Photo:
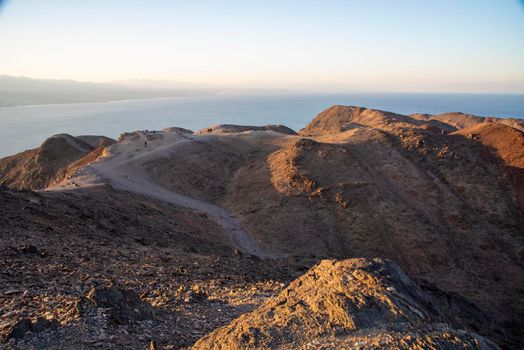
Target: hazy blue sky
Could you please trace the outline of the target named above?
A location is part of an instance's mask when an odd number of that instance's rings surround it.
[[[225,85],[338,90],[524,92],[524,6],[521,0],[316,0],[246,0],[240,1],[178,0],[11,0],[4,3],[0,13],[0,74],[17,75],[42,78],[64,78],[92,81],[138,78],[163,79]]]

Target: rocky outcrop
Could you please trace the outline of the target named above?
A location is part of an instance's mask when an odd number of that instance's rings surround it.
[[[196,343],[192,349],[308,349],[312,348],[333,349],[423,349],[431,348],[446,349],[473,349],[494,350],[498,348],[494,343],[472,332],[455,329],[443,315],[433,307],[431,302],[397,265],[390,261],[379,259],[352,259],[340,261],[325,260],[294,281],[281,293],[250,313],[243,315],[226,326],[216,330]]]

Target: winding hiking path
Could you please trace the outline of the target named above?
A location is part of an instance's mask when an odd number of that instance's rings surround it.
[[[199,136],[195,135],[190,137],[176,132],[148,133],[136,132],[111,147],[109,156],[88,166],[89,170],[94,172],[96,176],[110,183],[113,188],[152,197],[176,205],[192,209],[206,214],[222,227],[234,244],[243,252],[259,257],[265,257],[254,238],[242,228],[239,222],[224,209],[213,204],[192,198],[154,183],[144,169],[143,165],[150,160],[168,156],[171,151],[183,143],[191,142],[196,138],[202,142],[210,136]],[[152,135],[153,139],[146,136]]]

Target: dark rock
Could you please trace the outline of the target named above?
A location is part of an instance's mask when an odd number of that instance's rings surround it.
[[[34,332],[38,333],[47,329],[54,329],[59,328],[60,324],[57,320],[53,319],[49,320],[43,317],[38,317],[36,321],[32,326]]]
[[[81,302],[82,301],[77,301],[74,306],[75,308],[76,313],[81,317],[82,316],[84,312],[84,308]]]
[[[8,340],[12,338],[17,339],[22,339],[28,331],[32,331],[38,333],[44,331],[48,329],[54,329],[59,328],[60,324],[57,320],[53,319],[49,320],[43,317],[38,317],[34,323],[28,318],[21,319],[13,326],[10,332],[7,337]]]
[[[118,287],[114,285],[108,288],[106,287],[96,287],[90,290],[86,298],[95,306],[99,308],[108,308],[109,310],[112,321],[118,324],[128,324],[133,323],[138,320],[151,319],[154,315],[153,311],[148,304],[142,301],[136,293],[130,290],[118,288]]]
[[[33,245],[31,245],[27,244],[29,245],[24,245],[19,248],[19,251],[22,253],[27,254],[31,254],[38,255],[42,257],[46,257],[46,253],[42,251],[41,251],[36,247]]]
[[[27,332],[32,330],[33,329],[31,320],[27,318],[26,318],[19,320],[12,328],[7,338],[10,339],[12,338],[16,339],[20,339],[24,337],[26,333]]]

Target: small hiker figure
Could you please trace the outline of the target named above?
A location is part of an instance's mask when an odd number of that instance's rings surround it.
[[[144,141],[144,148],[147,148],[147,141],[148,140]]]

